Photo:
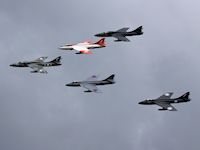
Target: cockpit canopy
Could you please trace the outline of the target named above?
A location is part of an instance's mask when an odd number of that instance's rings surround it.
[[[73,81],[72,83],[79,83],[77,81]]]

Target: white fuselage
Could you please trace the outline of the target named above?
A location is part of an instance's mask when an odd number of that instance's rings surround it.
[[[69,44],[59,47],[59,49],[66,50],[73,50],[79,48],[83,48],[92,49],[104,47],[105,46],[100,46],[102,45],[92,43],[84,42],[85,43],[80,43],[73,45],[67,45]]]

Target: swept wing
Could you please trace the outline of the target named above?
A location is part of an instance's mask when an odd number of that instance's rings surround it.
[[[124,28],[122,28],[116,31],[117,32],[125,32],[130,28],[126,27]]]
[[[86,81],[97,81],[99,76],[97,75],[92,75],[92,76],[86,79]]]
[[[177,109],[168,102],[160,101],[155,101],[155,105],[156,104],[164,109],[171,111],[177,111]]]
[[[30,64],[28,65],[32,70],[33,68],[33,72],[46,73],[48,72],[43,68],[43,66],[36,64]]]
[[[117,39],[119,41],[128,41],[126,42],[131,41],[129,39],[124,36],[123,36],[119,34],[113,34],[113,37]]]
[[[74,50],[75,50],[82,54],[92,54],[92,53],[88,48],[84,46],[80,46],[76,45],[77,46],[73,46]]]
[[[83,83],[79,84],[82,85],[80,86],[92,92],[98,93],[102,92],[93,84],[87,83]]]
[[[37,62],[44,62],[44,60],[45,60],[49,57],[42,57],[38,58],[34,61]]]
[[[170,99],[173,94],[173,92],[169,92],[167,93],[166,93],[157,98],[158,99]]]

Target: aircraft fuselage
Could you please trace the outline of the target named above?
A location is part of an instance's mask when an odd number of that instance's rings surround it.
[[[139,104],[146,105],[154,105],[157,103],[155,101],[161,102],[174,103],[181,103],[190,101],[190,99],[184,99],[176,98],[174,99],[163,99],[155,100],[157,99],[153,100],[145,100],[141,102],[139,102]]]
[[[92,49],[105,47],[105,46],[97,44],[92,44],[84,43],[80,43],[76,45],[66,45],[59,47],[59,49],[64,50],[73,50],[77,48],[75,47],[82,47],[80,46],[87,48],[88,49]]]
[[[97,34],[94,36],[101,37],[112,37],[115,33],[115,35],[124,36],[124,37],[127,36],[141,35],[144,33],[142,32],[138,33],[134,32],[115,32],[111,31],[109,32]]]
[[[46,67],[57,66],[62,65],[60,63],[46,62],[36,62],[32,61],[34,62],[20,62],[13,64],[12,64],[9,66],[16,67],[29,67],[29,65],[34,65],[35,64],[39,66]]]
[[[112,81],[103,80],[101,81],[87,81],[73,82],[65,85],[68,86],[77,87],[81,86],[82,83],[92,84],[97,86],[100,85],[114,84],[115,82],[114,81],[110,82]]]

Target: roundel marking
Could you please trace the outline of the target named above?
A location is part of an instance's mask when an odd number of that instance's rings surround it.
[[[169,110],[170,110],[174,109],[171,107],[166,108]]]
[[[169,96],[171,94],[167,93],[166,92],[165,96]]]

